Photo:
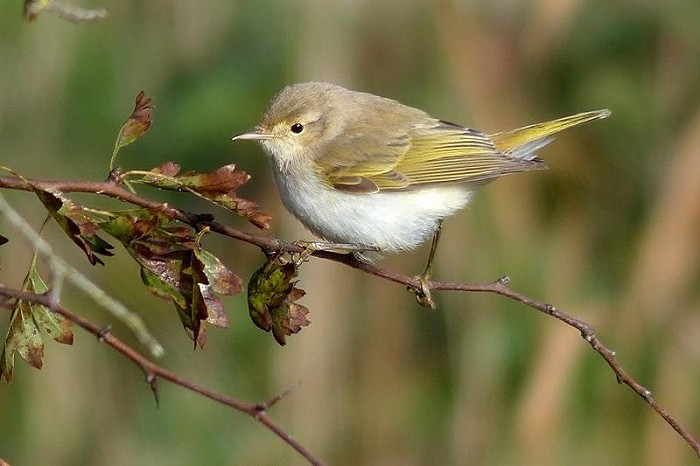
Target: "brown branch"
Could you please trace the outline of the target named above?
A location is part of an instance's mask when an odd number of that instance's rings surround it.
[[[661,407],[648,390],[628,374],[616,359],[615,352],[611,350],[600,341],[591,325],[568,314],[547,303],[536,300],[519,293],[508,287],[508,278],[504,277],[493,282],[484,284],[473,284],[433,281],[427,282],[431,291],[451,291],[493,293],[518,302],[556,319],[578,330],[584,339],[608,364],[619,382],[628,386],[636,393],[682,437],[700,458],[700,442],[674,417]],[[304,252],[303,247],[289,243],[285,243],[270,237],[249,234],[214,221],[204,221],[202,217],[140,196],[121,187],[114,182],[27,180],[39,189],[55,190],[66,192],[86,192],[104,195],[140,206],[164,210],[174,218],[195,228],[206,226],[223,235],[255,245],[267,253],[282,251],[295,252]],[[327,251],[316,251],[312,255],[337,262],[373,275],[400,284],[420,293],[421,287],[419,278],[395,273],[355,259],[352,255],[335,253]],[[15,177],[0,177],[0,188],[31,190],[27,182]]]
[[[88,181],[34,180],[36,179],[25,180],[15,177],[0,177],[0,188],[31,191],[33,186],[42,190],[66,192],[76,192],[91,193],[110,197],[143,207],[159,210],[177,220],[197,228],[208,225],[212,230],[229,237],[258,246],[265,250],[273,251],[282,249],[283,243],[269,237],[251,235],[242,231],[214,222],[204,222],[202,216],[171,207],[163,203],[142,197],[122,187],[113,181],[104,181],[100,182]],[[301,252],[302,248],[292,246],[291,251]]]
[[[635,392],[679,434],[691,447],[700,458],[700,441],[673,416],[667,411],[651,396],[651,392],[627,373],[617,360],[615,352],[602,343],[595,333],[593,326],[558,309],[551,304],[539,301],[517,292],[508,287],[510,281],[509,277],[505,276],[492,282],[483,284],[474,284],[434,281],[427,281],[430,291],[452,291],[490,293],[496,294],[520,303],[563,322],[579,331],[582,337],[607,363],[615,375],[618,383],[625,384]],[[322,252],[317,255],[337,261],[370,274],[401,284],[417,292],[421,292],[421,284],[419,278],[404,275],[385,270],[358,260],[348,254],[339,259],[333,254]]]
[[[156,384],[158,379],[163,379],[217,402],[249,415],[258,421],[278,436],[312,464],[317,465],[325,464],[293,438],[268,415],[267,409],[282,398],[287,395],[289,391],[283,393],[261,403],[248,403],[207,389],[179,376],[151,361],[129,345],[113,335],[110,328],[102,328],[77,315],[59,304],[53,303],[49,295],[45,294],[40,295],[10,288],[0,284],[0,295],[23,300],[43,305],[97,337],[98,341],[103,342],[129,359],[141,368],[144,372],[146,381],[157,395]]]

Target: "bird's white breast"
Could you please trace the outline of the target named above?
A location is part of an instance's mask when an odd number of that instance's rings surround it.
[[[428,239],[435,230],[439,221],[464,207],[469,200],[471,194],[464,186],[456,185],[423,188],[409,191],[387,191],[369,194],[359,194],[344,192],[327,186],[320,182],[312,171],[295,171],[294,176],[289,176],[281,170],[273,170],[284,206],[314,234],[328,241],[375,247],[387,252],[411,249]]]

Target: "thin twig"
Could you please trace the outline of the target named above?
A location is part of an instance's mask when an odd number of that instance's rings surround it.
[[[67,309],[59,304],[53,303],[49,296],[44,294],[40,295],[10,288],[0,284],[0,295],[11,297],[43,305],[97,337],[98,341],[103,342],[131,360],[143,370],[147,382],[152,388],[156,380],[163,379],[217,402],[249,415],[257,420],[283,440],[313,465],[323,465],[322,461],[317,458],[301,444],[293,438],[267,414],[266,409],[260,409],[260,405],[269,405],[270,400],[261,403],[249,403],[210,390],[195,383],[183,378],[151,361],[132,347],[115,336],[107,329],[99,327]],[[278,396],[271,399],[275,400]]]
[[[163,355],[164,349],[148,330],[146,325],[142,318],[129,310],[122,304],[113,298],[83,274],[69,264],[54,252],[50,244],[43,239],[7,202],[0,193],[0,213],[12,226],[18,230],[37,251],[47,258],[54,280],[59,284],[58,289],[54,289],[50,294],[51,301],[55,303],[59,301],[62,280],[67,280],[84,292],[97,303],[125,324],[149,350],[153,356],[158,357]]]
[[[602,343],[595,333],[593,326],[564,312],[550,304],[536,300],[515,291],[508,287],[509,277],[502,277],[492,282],[483,284],[472,284],[451,282],[429,281],[428,286],[431,291],[452,291],[490,293],[496,294],[520,303],[554,318],[578,330],[583,338],[607,363],[615,375],[618,383],[625,384],[635,392],[677,432],[691,447],[700,458],[700,443],[697,438],[666,410],[651,396],[651,392],[627,373],[617,360],[615,352]],[[419,293],[421,289],[421,283],[419,278],[395,273],[358,260],[351,255],[347,255],[341,259],[324,252],[323,256],[328,255],[328,259],[339,261],[351,267],[365,272],[406,286]]]
[[[297,383],[296,385],[262,402],[256,404],[256,408],[260,411],[266,411],[285,398],[293,393],[298,387],[301,383]]]
[[[25,0],[24,7],[24,15],[30,21],[35,20],[38,15],[44,11],[55,14],[59,17],[72,22],[94,22],[105,18],[108,13],[105,8],[89,9],[80,7],[54,0]]]
[[[490,283],[476,284],[428,281],[430,291],[451,291],[493,293],[518,302],[554,318],[578,330],[583,338],[608,364],[619,382],[628,386],[644,400],[689,444],[700,458],[700,442],[675,418],[660,406],[656,400],[651,396],[651,392],[629,375],[618,362],[613,351],[603,344],[596,335],[591,325],[564,312],[550,304],[532,299],[509,288],[507,276]],[[172,217],[195,228],[202,228],[202,217],[140,196],[127,190],[112,182],[33,180],[24,180],[13,177],[0,177],[0,188],[23,190],[31,190],[33,186],[40,189],[101,194],[143,207],[159,209]],[[421,291],[420,277],[408,276],[383,269],[356,259],[353,255],[335,253],[327,251],[314,251],[314,256],[344,264],[367,273],[405,286],[417,292]],[[250,234],[213,221],[207,221],[206,226],[219,234],[257,246],[266,253],[285,251],[299,253],[304,251],[304,247],[291,243],[285,243],[271,237]]]

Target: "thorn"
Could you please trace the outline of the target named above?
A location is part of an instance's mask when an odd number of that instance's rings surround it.
[[[295,384],[295,385],[291,387],[279,394],[274,396],[263,402],[256,403],[253,408],[258,412],[263,412],[267,410],[283,399],[285,398],[295,391],[301,384],[301,380]]]
[[[115,184],[120,186],[123,181],[123,169],[120,167],[114,167],[109,173],[106,180],[107,181]]]
[[[99,342],[104,342],[107,336],[111,333],[112,327],[111,325],[106,325],[99,330],[97,337]]]
[[[156,375],[151,372],[147,372],[145,379],[151,390],[154,396],[157,408],[160,406],[159,399],[158,379]]]
[[[593,340],[595,336],[595,332],[594,328],[587,324],[585,324],[581,330],[581,335],[586,341],[590,343]],[[614,353],[613,351],[613,355],[614,357]]]

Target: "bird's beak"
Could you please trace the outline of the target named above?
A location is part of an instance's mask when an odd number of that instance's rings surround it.
[[[260,127],[256,127],[248,131],[234,136],[231,140],[267,140],[272,138],[273,136],[272,134],[267,132]]]

